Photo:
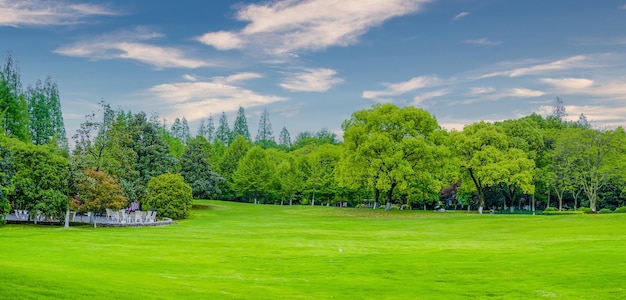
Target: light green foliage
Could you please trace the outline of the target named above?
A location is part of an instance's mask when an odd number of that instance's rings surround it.
[[[554,156],[568,157],[570,167],[565,170],[573,176],[574,185],[579,185],[586,196],[592,211],[596,211],[599,190],[611,179],[623,178],[625,160],[623,158],[624,148],[626,144],[626,134],[621,127],[613,130],[601,131],[588,128],[577,128],[564,131],[557,143]]]
[[[251,141],[251,139],[248,126],[247,121],[245,114],[244,108],[240,106],[233,126],[232,137],[233,138],[239,135],[241,136],[248,141]]]
[[[262,148],[258,146],[254,146],[249,150],[241,160],[232,176],[233,184],[232,189],[240,196],[246,196],[251,197],[256,200],[269,190],[268,189],[274,181],[275,168]]]
[[[158,176],[151,178],[147,185],[148,195],[145,200],[145,205],[152,209],[156,209],[159,217],[166,217],[174,219],[184,219],[189,216],[193,201],[192,189],[188,184],[184,182],[184,178],[179,174],[163,174]]]
[[[502,127],[481,121],[470,125],[466,126],[462,132],[454,134],[454,139],[463,172],[463,189],[476,191],[479,197],[479,206],[483,207],[485,203],[485,192],[487,188],[500,186],[505,197],[513,204],[517,191],[528,194],[534,193],[533,177],[535,164],[533,160],[529,159],[527,154],[519,149],[509,146],[509,138]],[[521,143],[517,137],[511,138]]]
[[[376,191],[376,201],[379,191],[386,193],[386,201],[391,203],[394,189],[407,190],[415,174],[419,172],[429,172],[441,174],[438,164],[446,158],[442,156],[445,146],[436,143],[437,132],[442,130],[438,125],[436,119],[424,110],[412,107],[399,108],[391,104],[375,105],[372,109],[355,112],[350,119],[344,122],[344,155],[340,164],[337,177],[340,185],[350,187],[364,185]]]
[[[238,135],[234,140],[231,145],[227,149],[219,165],[219,174],[225,179],[224,186],[221,191],[227,195],[232,193],[233,178],[233,174],[237,169],[240,161],[247,153],[251,146],[249,142],[242,137]],[[217,142],[216,145],[220,145]]]
[[[305,175],[300,168],[298,168],[297,162],[293,154],[288,154],[276,168],[277,173],[277,177],[280,184],[281,193],[283,197],[281,198],[288,198],[290,205],[292,204],[296,193],[302,190],[305,183]]]
[[[194,197],[200,199],[208,199],[221,193],[217,185],[224,182],[223,178],[212,170],[211,166],[207,159],[211,154],[205,150],[211,147],[204,137],[200,136],[189,141],[180,160],[181,168],[180,173],[184,178],[187,183],[191,186]]]

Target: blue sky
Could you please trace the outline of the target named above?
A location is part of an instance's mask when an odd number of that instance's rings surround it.
[[[413,105],[431,112],[446,129],[457,129],[479,120],[492,121],[522,117],[531,113],[550,114],[556,96],[563,98],[570,119],[576,120],[582,112],[593,125],[600,127],[626,126],[626,0],[551,0],[374,0],[166,1],[0,0],[0,54],[11,53],[18,61],[24,85],[34,84],[37,79],[51,76],[59,85],[66,127],[70,136],[100,100],[133,112],[156,112],[170,124],[177,117],[187,117],[194,133],[201,118],[212,116],[216,123],[223,111],[227,113],[231,126],[239,105],[245,107],[251,132],[255,135],[260,113],[267,108],[276,135],[284,125],[294,137],[301,131],[327,128],[341,135],[341,123],[357,110],[369,108],[374,103],[393,103],[400,106]]]

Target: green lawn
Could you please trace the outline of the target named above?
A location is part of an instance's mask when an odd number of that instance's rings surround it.
[[[488,298],[503,299],[555,298],[560,299],[626,299],[626,214],[546,216],[416,212],[404,211],[391,212],[324,207],[255,205],[226,202],[201,201],[189,219],[164,227],[126,228],[61,227],[22,225],[0,226],[0,299],[299,299],[337,298],[342,299],[483,299]]]

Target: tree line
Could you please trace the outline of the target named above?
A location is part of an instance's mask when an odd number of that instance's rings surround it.
[[[155,193],[149,186],[168,187],[154,180],[166,177],[189,187],[194,198],[279,204],[333,205],[346,203],[353,206],[375,203],[386,204],[386,208],[431,209],[437,206],[457,205],[470,206],[482,212],[483,207],[518,208],[540,208],[575,209],[583,206],[595,211],[600,208],[614,209],[625,204],[623,165],[626,157],[626,135],[623,128],[599,129],[591,127],[582,114],[577,122],[564,121],[565,107],[560,99],[556,99],[553,115],[545,117],[535,114],[521,118],[492,123],[482,121],[467,125],[460,131],[443,129],[429,112],[412,106],[400,107],[390,104],[377,104],[368,109],[358,111],[342,123],[343,141],[326,128],[316,132],[301,132],[293,140],[284,126],[276,143],[267,109],[262,114],[255,139],[251,137],[244,108],[240,107],[232,128],[223,112],[216,127],[211,116],[202,120],[196,134],[191,133],[186,118],[177,118],[170,127],[157,114],[133,113],[101,102],[98,110],[88,115],[73,137],[74,149],[67,149],[56,87],[50,79],[21,91],[13,61],[9,58],[3,70],[0,85],[3,134],[0,138],[0,159],[1,208],[5,214],[10,209],[39,209],[50,215],[60,215],[68,208],[93,211],[125,207],[132,201],[149,206]],[[60,112],[58,116],[42,115],[39,106]],[[175,216],[185,218],[186,211]]]

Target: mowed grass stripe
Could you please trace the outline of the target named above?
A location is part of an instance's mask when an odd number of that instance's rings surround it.
[[[480,215],[457,212],[443,213],[404,211],[388,212],[327,207],[255,205],[229,202],[198,201],[191,217],[172,226],[136,228],[96,228],[82,226],[67,229],[47,226],[9,225],[0,228],[0,298],[7,299],[124,299],[139,298],[162,299],[317,299],[324,298],[347,299],[483,299],[487,298],[502,299],[554,298],[567,299],[626,299],[626,267],[623,256],[626,249],[625,214],[555,216]]]

